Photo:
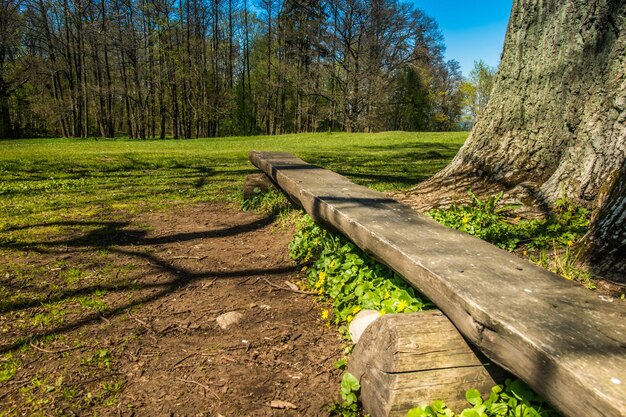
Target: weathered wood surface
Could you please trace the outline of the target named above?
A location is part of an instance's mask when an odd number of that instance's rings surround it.
[[[626,304],[619,300],[609,302],[581,287],[476,238],[444,227],[379,192],[354,184],[339,174],[310,165],[290,154],[267,152],[251,152],[250,159],[317,221],[331,225],[351,239],[360,247],[398,272],[412,285],[429,297],[450,319],[465,337],[481,349],[489,358],[525,381],[566,415],[605,416],[626,416]]]
[[[379,318],[367,328],[356,345],[349,362],[348,371],[361,380],[361,400],[365,411],[373,417],[405,417],[409,409],[423,403],[430,403],[437,399],[443,399],[451,409],[460,410],[469,406],[464,396],[466,389],[475,388],[487,394],[493,385],[502,382],[505,372],[476,351],[467,343],[447,317],[438,310],[425,312],[385,315]]]

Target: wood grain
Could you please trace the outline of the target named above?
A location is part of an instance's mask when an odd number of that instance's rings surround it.
[[[503,381],[505,372],[471,347],[445,315],[436,310],[426,312],[384,315],[368,327],[355,347],[347,370],[361,380],[361,398],[365,411],[373,417],[405,416],[408,410],[420,404],[443,399],[452,409],[461,410],[469,405],[464,396],[466,389],[476,388],[485,393],[494,385]]]

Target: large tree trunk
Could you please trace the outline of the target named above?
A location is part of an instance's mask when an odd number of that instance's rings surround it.
[[[5,91],[5,87],[0,84],[0,139],[3,139],[11,137],[13,132],[12,129],[8,100],[8,95]],[[1,79],[0,83],[2,83]]]
[[[624,159],[620,171],[607,180],[607,187],[603,187],[598,197],[598,208],[590,231],[583,241],[589,261],[597,273],[610,280],[626,283],[626,177],[626,159]]]
[[[501,63],[488,106],[480,115],[468,140],[452,163],[432,179],[412,190],[409,200],[416,201],[419,194],[435,190],[442,186],[459,191],[478,179],[488,192],[500,188],[532,197],[535,203],[547,208],[564,193],[577,203],[594,209],[595,214],[591,232],[585,241],[598,273],[624,282],[626,269],[623,261],[626,257],[625,172],[623,168],[626,155],[626,2],[622,0],[514,0]]]

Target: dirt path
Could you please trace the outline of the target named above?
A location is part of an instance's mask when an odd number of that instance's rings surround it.
[[[13,323],[33,316],[34,303],[13,304],[0,315],[2,352],[8,352],[22,365],[11,380],[0,384],[0,414],[15,415],[38,413],[76,415],[95,412],[100,415],[177,416],[325,416],[329,405],[336,399],[340,374],[332,365],[341,355],[341,339],[320,321],[320,308],[310,296],[276,289],[266,281],[279,285],[294,278],[296,271],[286,249],[293,231],[275,228],[268,218],[242,212],[225,205],[198,204],[166,212],[141,215],[126,222],[101,221],[86,233],[67,234],[35,246],[18,262],[38,270],[52,270],[49,277],[61,288],[71,265],[87,272],[80,287],[62,288],[46,293],[46,299],[65,304],[63,320],[35,329]],[[241,321],[223,331],[214,320],[220,315],[232,311],[242,313]],[[99,293],[107,308],[92,312],[77,295]],[[277,399],[296,405],[296,410],[273,409],[269,403]],[[33,336],[37,338],[20,350],[14,341]],[[6,273],[7,286],[16,278]]]

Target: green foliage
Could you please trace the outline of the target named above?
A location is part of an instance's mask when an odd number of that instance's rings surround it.
[[[43,311],[35,313],[30,319],[30,323],[33,327],[46,328],[52,325],[58,325],[64,323],[64,318],[67,313],[67,311],[61,307],[63,307],[63,303],[51,304],[42,303]]]
[[[419,311],[432,305],[428,302],[391,269],[374,260],[341,235],[332,233],[320,227],[308,216],[304,216],[298,226],[298,230],[289,246],[292,259],[302,263],[312,263],[302,268],[306,273],[305,283],[311,289],[334,300],[334,323],[339,324],[348,324],[361,309],[377,309],[381,314]]]
[[[74,268],[70,268],[60,272],[59,276],[64,279],[67,285],[71,287],[79,283],[81,279],[85,274],[80,269]]]
[[[490,196],[486,201],[480,200],[471,190],[467,192],[472,198],[472,203],[465,205],[461,205],[453,204],[448,210],[431,210],[428,214],[435,220],[447,226],[473,235],[480,238],[488,241],[504,249],[512,250],[517,246],[521,239],[516,230],[516,225],[507,221],[506,213],[514,207],[510,206],[499,206],[503,193]]]
[[[252,198],[241,200],[241,207],[243,211],[253,211],[257,213],[280,215],[290,211],[293,209],[293,205],[285,195],[285,194],[275,188],[271,188],[265,192],[258,188],[254,190],[255,194]]]
[[[467,191],[472,198],[471,204],[462,205],[454,204],[447,210],[432,210],[428,213],[432,218],[446,226],[468,233],[492,243],[501,248],[511,251],[524,247],[524,255],[531,251],[530,260],[543,266],[567,278],[579,281],[591,287],[589,272],[577,267],[577,256],[571,249],[572,245],[585,234],[589,226],[589,211],[574,204],[565,197],[557,199],[553,213],[545,219],[524,220],[513,217],[512,210],[514,206],[500,204],[503,194],[492,195],[483,201],[470,191]],[[548,257],[547,250],[553,250],[553,257]]]
[[[523,230],[529,243],[529,248],[545,249],[549,249],[555,242],[558,247],[566,247],[570,246],[587,232],[589,224],[590,211],[584,208],[577,206],[564,196],[555,202],[555,209],[554,213],[544,220],[530,220],[521,222],[519,227]]]
[[[90,357],[83,359],[82,363],[85,365],[100,367],[110,369],[113,364],[113,360],[112,353],[109,349],[99,349]]]
[[[0,356],[0,383],[6,382],[13,378],[13,377],[20,368],[21,364],[18,360],[14,359],[12,353],[8,353]]]
[[[334,363],[334,367],[341,370],[345,369],[347,365],[347,357],[346,359],[345,357],[338,360]]]
[[[88,296],[78,297],[77,300],[81,306],[85,309],[92,310],[101,313],[105,312],[108,308],[107,304],[103,300],[99,299],[106,294],[106,291],[96,291],[92,296]]]
[[[471,71],[467,80],[461,88],[465,94],[465,109],[471,125],[474,122],[479,113],[485,109],[489,100],[495,79],[497,68],[488,65],[481,60],[474,63],[474,67]]]
[[[345,372],[343,376],[341,384],[341,394],[344,401],[348,404],[352,404],[357,402],[357,395],[360,388],[360,384],[357,378],[348,372]]]
[[[557,413],[530,389],[526,384],[519,380],[512,381],[507,379],[504,385],[497,385],[492,388],[488,399],[484,401],[479,391],[474,389],[467,390],[465,398],[472,407],[465,409],[458,414],[451,410],[441,401],[435,401],[430,405],[422,405],[409,410],[406,417],[556,417]]]
[[[359,412],[358,401],[358,393],[361,387],[357,378],[348,372],[345,372],[342,378],[340,391],[343,401],[342,403],[337,403],[332,406],[329,411],[331,416],[352,417],[357,417]]]

